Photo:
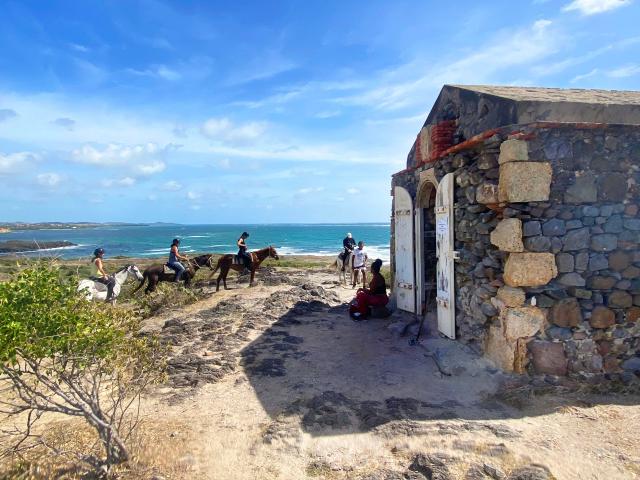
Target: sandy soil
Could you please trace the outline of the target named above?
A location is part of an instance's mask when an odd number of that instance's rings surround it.
[[[507,402],[504,386],[510,380],[461,344],[431,335],[416,346],[409,346],[408,338],[387,327],[413,321],[399,313],[389,318],[354,322],[348,317],[345,303],[354,295],[351,289],[336,285],[334,273],[293,269],[285,272],[263,271],[260,286],[250,289],[241,283],[184,309],[146,320],[143,331],[155,333],[173,345],[168,381],[143,403],[144,420],[162,432],[148,454],[157,456],[164,468],[157,478],[212,479],[483,479],[640,479],[640,448],[636,437],[640,427],[640,398],[627,396],[544,395]]]

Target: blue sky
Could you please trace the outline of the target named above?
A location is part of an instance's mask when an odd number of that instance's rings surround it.
[[[390,213],[390,174],[403,168],[407,154],[443,83],[522,85],[639,90],[640,84],[640,0],[607,0],[456,1],[190,2],[186,1],[56,2],[0,0],[0,200],[3,206],[0,221],[164,221],[190,223],[317,222],[388,221]]]

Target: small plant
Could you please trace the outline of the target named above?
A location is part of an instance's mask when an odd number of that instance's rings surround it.
[[[76,292],[77,281],[64,279],[58,267],[44,263],[36,263],[22,270],[11,280],[0,284],[0,385],[9,385],[0,397],[0,412],[15,418],[13,424],[21,426],[2,432],[14,439],[3,455],[10,455],[43,442],[33,427],[43,414],[50,412],[82,418],[95,430],[105,458],[83,458],[93,466],[108,470],[111,466],[128,460],[130,455],[126,443],[137,422],[137,406],[142,392],[153,382],[161,378],[162,350],[154,339],[135,337],[137,321],[130,311],[87,301]]]

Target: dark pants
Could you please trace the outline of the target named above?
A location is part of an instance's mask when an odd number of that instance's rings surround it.
[[[238,258],[239,256],[242,260],[244,264],[246,269],[251,270],[252,266],[252,261],[251,256],[248,252],[244,251],[239,251],[238,254]]]
[[[342,258],[343,264],[342,269],[344,272],[347,263],[349,259],[349,256],[351,253],[353,251],[346,248],[344,248],[344,250],[342,254]]]
[[[105,277],[93,277],[92,280],[99,283],[103,284],[107,286],[107,294],[106,299],[109,300],[112,298],[113,294],[113,290],[115,286],[116,283],[115,278],[110,276],[110,277],[103,278]]]

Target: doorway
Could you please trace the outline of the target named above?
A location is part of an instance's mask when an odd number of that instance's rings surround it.
[[[416,262],[417,292],[418,313],[436,312],[437,281],[436,283],[437,267],[436,240],[436,220],[435,209],[437,185],[431,179],[421,182],[416,200],[416,242],[418,246]]]

